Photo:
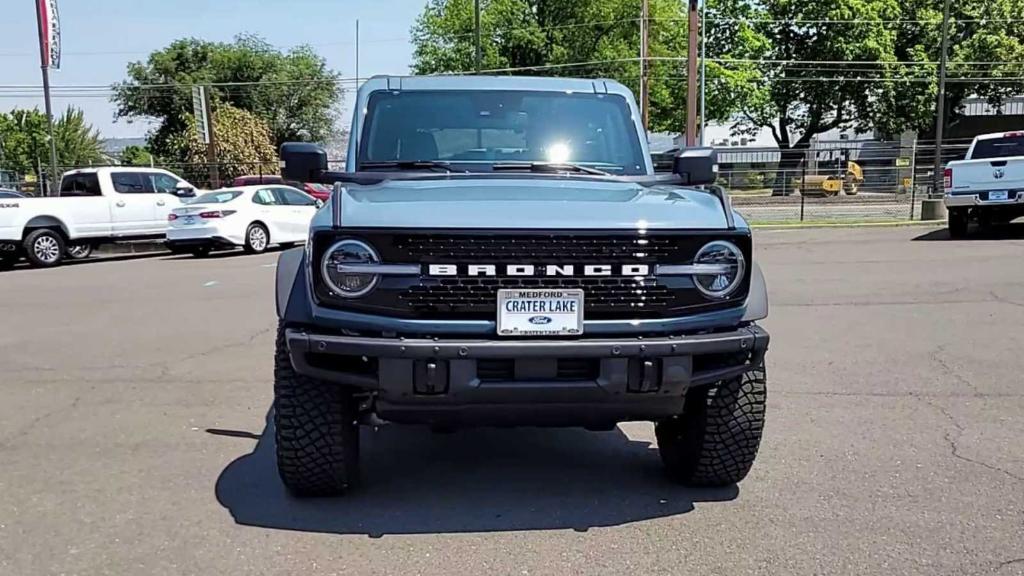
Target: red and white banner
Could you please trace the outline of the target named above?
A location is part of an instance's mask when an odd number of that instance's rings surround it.
[[[43,61],[43,66],[53,69],[60,70],[61,46],[60,27],[57,0],[37,0],[39,7],[41,34]]]

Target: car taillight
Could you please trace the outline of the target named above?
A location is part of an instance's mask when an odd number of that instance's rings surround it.
[[[178,219],[178,215],[172,213],[168,215],[168,221],[174,221]]]
[[[952,189],[952,169],[947,167],[944,171],[943,184],[945,189],[948,190]]]
[[[232,215],[237,211],[229,210],[224,210],[220,211],[214,211],[200,212],[199,217],[206,219],[214,219],[226,217]]]

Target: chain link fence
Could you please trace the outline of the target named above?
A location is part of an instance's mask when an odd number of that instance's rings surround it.
[[[719,184],[729,191],[736,209],[749,221],[755,223],[826,222],[878,222],[907,221],[920,218],[920,203],[924,198],[941,196],[942,190],[934,188],[934,141],[839,140],[814,142],[807,150],[781,151],[775,148],[721,147],[717,149],[720,166]],[[942,149],[942,163],[963,158],[970,144],[966,141],[944,141]]]
[[[734,207],[751,223],[873,222],[906,221],[920,218],[920,200],[935,195],[934,182],[935,141],[906,139],[901,141],[865,140],[814,141],[806,150],[782,151],[776,148],[717,147],[720,173],[717,183],[730,193]],[[254,177],[247,183],[280,181],[277,162],[225,163],[157,163],[152,166],[168,170],[185,179],[199,189],[212,189],[231,185],[236,177]],[[29,180],[7,177],[8,185],[31,195],[40,195],[47,175],[43,173]],[[950,140],[942,144],[941,163],[964,158],[971,140]],[[60,166],[60,173],[88,166]],[[343,162],[331,161],[331,169],[343,170]],[[665,159],[661,157],[660,168],[665,169]]]

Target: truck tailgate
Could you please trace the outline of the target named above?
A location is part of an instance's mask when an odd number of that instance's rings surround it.
[[[952,185],[951,191],[953,194],[993,190],[1013,190],[1024,189],[1024,158],[994,158],[990,159],[969,160],[952,162],[947,166],[951,170]]]

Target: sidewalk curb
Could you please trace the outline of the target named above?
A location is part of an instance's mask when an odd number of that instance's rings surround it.
[[[912,221],[872,222],[809,222],[788,224],[762,223],[749,224],[752,229],[799,229],[822,228],[862,228],[885,227],[946,227],[946,221],[942,220],[936,221]]]

